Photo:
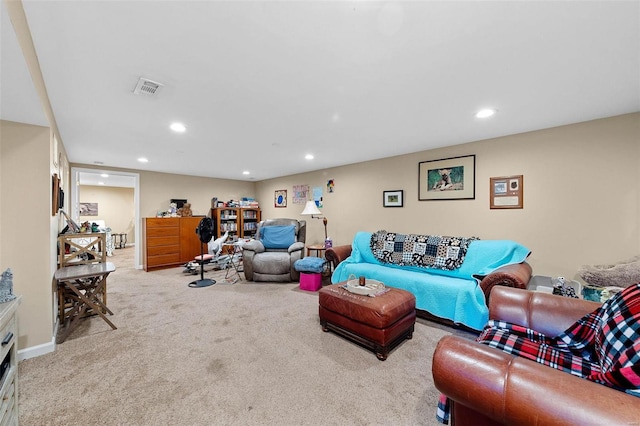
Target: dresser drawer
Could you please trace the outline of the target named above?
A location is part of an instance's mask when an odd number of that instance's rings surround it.
[[[14,379],[15,375],[12,375],[9,382],[4,386],[2,387],[3,395],[2,399],[0,401],[0,425],[16,424],[11,422],[11,419],[15,418],[15,402],[16,404],[15,396],[15,381]]]
[[[179,218],[146,218],[145,223],[147,228],[168,227],[178,227],[180,222],[179,223]]]
[[[146,238],[167,237],[174,237],[179,238],[180,233],[179,232],[179,227],[166,227],[162,228],[146,228]]]
[[[147,257],[147,263],[148,267],[153,267],[163,265],[173,264],[180,263],[179,253],[171,253],[169,254],[150,256]]]
[[[17,337],[17,324],[15,316],[6,322],[0,331],[0,341],[2,341],[11,334],[12,336],[8,343],[1,346],[0,349],[0,361],[2,361],[11,348],[14,342]]]
[[[147,248],[147,256],[169,255],[170,254],[180,254],[180,246],[176,244],[172,245],[152,246]]]
[[[147,247],[149,248],[153,247],[168,246],[179,246],[180,242],[179,237],[175,236],[176,237],[159,237],[147,238]]]

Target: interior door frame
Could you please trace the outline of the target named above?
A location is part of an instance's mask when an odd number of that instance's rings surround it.
[[[142,269],[141,258],[141,251],[142,247],[141,240],[140,198],[140,177],[139,173],[127,172],[98,168],[71,167],[71,185],[70,216],[74,221],[79,222],[79,197],[80,193],[79,186],[79,173],[105,173],[115,175],[128,176],[134,178],[134,222],[135,226],[134,233],[135,242],[134,249],[134,265],[136,269]]]

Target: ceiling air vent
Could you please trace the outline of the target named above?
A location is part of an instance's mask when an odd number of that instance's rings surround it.
[[[134,90],[134,94],[141,94],[152,95],[156,94],[159,89],[163,86],[163,84],[141,77],[138,82]]]

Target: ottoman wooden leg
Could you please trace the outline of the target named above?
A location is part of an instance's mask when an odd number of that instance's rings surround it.
[[[388,350],[387,350],[384,348],[381,349],[383,350],[377,350],[375,353],[376,356],[379,360],[384,361],[387,359],[388,354]]]
[[[412,338],[413,333],[414,331],[414,327],[416,326],[411,326],[411,327],[406,337],[407,340],[411,340]]]

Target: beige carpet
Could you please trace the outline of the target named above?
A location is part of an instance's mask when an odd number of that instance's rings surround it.
[[[438,395],[431,378],[431,359],[434,346],[441,337],[454,331],[419,319],[412,341],[407,339],[382,363],[373,353],[334,334],[322,332],[318,322],[318,293],[299,291],[297,283],[270,284],[241,281],[232,284],[224,281],[225,271],[207,272],[205,276],[217,279],[219,283],[207,288],[189,288],[186,284],[200,276],[186,275],[178,268],[146,273],[133,268],[132,249],[117,250],[111,259],[119,269],[108,278],[108,305],[115,315],[110,318],[119,328],[113,331],[100,317],[87,318],[54,353],[23,361],[19,364],[19,408],[21,425],[436,425],[435,410]]]

